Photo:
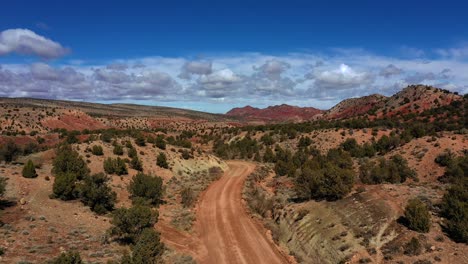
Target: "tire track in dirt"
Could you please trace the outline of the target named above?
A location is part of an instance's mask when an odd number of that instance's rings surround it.
[[[185,233],[181,233],[166,225],[161,229],[162,235],[166,243],[185,253],[191,254],[197,262],[205,264],[236,263],[244,264],[251,263],[262,263],[273,264],[288,263],[288,258],[280,252],[278,248],[268,236],[267,231],[262,225],[254,220],[247,211],[242,201],[242,191],[246,177],[255,169],[255,164],[239,161],[229,161],[229,168],[219,180],[210,185],[200,197],[196,210],[197,219],[194,225],[192,236]]]

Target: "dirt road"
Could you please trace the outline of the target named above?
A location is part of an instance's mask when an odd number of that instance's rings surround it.
[[[190,239],[184,234],[169,237],[164,235],[165,231],[169,231],[167,226],[162,231],[167,243],[182,251],[191,254],[198,263],[218,264],[223,263],[266,263],[271,264],[288,263],[287,259],[278,249],[268,236],[267,231],[262,225],[251,218],[242,201],[242,191],[245,179],[255,168],[254,164],[237,161],[231,161],[227,170],[221,179],[215,182],[201,195],[197,208],[197,219],[195,224],[193,237]]]

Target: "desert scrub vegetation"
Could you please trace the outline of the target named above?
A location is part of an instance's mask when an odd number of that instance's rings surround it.
[[[22,176],[26,178],[35,178],[38,176],[36,172],[36,170],[34,164],[30,158],[27,163],[24,166],[22,170]]]
[[[363,161],[360,167],[360,174],[359,174],[361,182],[368,184],[380,184],[385,182],[388,183],[400,183],[404,182],[409,178],[416,180],[416,172],[408,167],[407,161],[400,155],[395,155],[388,159],[383,158],[385,157],[380,157],[376,162],[367,160]]]
[[[113,154],[120,156],[124,154],[124,151],[122,145],[116,144],[115,143],[113,150]]]
[[[268,213],[272,213],[275,203],[275,198],[267,194],[261,187],[257,186],[257,183],[264,179],[268,174],[270,170],[263,166],[257,168],[253,173],[249,175],[246,181],[243,192],[244,196],[251,211],[263,217],[267,217]]]
[[[107,184],[108,180],[107,176],[102,173],[90,175],[90,171],[83,159],[79,154],[68,145],[61,145],[56,152],[56,157],[53,162],[52,172],[55,176],[52,190],[53,190],[51,197],[63,200],[70,200],[79,199],[93,211],[99,214],[103,214],[113,209],[114,204],[116,199],[116,195]]]
[[[446,219],[443,227],[452,239],[458,242],[468,244],[468,153],[466,153],[462,156],[456,157],[451,152],[447,152],[440,155],[436,158],[436,162],[443,166],[446,166],[446,170],[443,176],[439,178],[442,182],[450,183],[450,185],[442,199],[441,208],[441,215]]]
[[[161,167],[162,168],[168,169],[169,167],[167,160],[167,159],[166,155],[162,152],[157,156],[157,160],[156,162],[157,166]]]
[[[56,151],[56,156],[53,161],[52,174],[54,174],[55,178],[53,186],[53,197],[65,200],[71,200],[77,198],[78,194],[77,186],[77,182],[84,179],[84,177],[88,176],[90,171],[82,157],[69,145],[60,145]]]
[[[3,177],[0,176],[0,198],[3,197],[4,194],[6,190],[7,182],[7,178]]]
[[[140,172],[135,176],[133,177],[128,187],[133,202],[138,203],[154,205],[158,205],[162,202],[163,192],[163,182],[161,177],[149,175]]]
[[[431,219],[429,211],[426,205],[420,199],[414,198],[409,200],[405,208],[404,215],[405,221],[408,227],[409,228],[415,231],[425,233],[429,232],[431,224]]]
[[[90,207],[92,211],[96,212],[98,214],[104,214],[108,212],[113,210],[116,199],[116,193],[112,191],[111,187],[107,183],[110,179],[103,173],[99,173],[90,176],[86,176],[79,186],[80,198],[83,204]]]
[[[445,228],[450,237],[455,241],[464,243],[468,245],[468,177],[465,170],[465,175],[464,179],[455,184],[456,183],[452,184],[443,197],[441,207],[442,210],[441,215],[446,218],[445,224]]]
[[[47,263],[45,264],[80,264],[84,263],[79,253],[80,252],[72,251],[68,251],[70,252],[65,252],[60,254],[60,255],[53,259],[45,262]]]
[[[145,228],[138,237],[135,244],[131,246],[132,250],[130,254],[126,254],[122,257],[121,264],[135,264],[158,263],[162,263],[161,259],[163,254],[165,250],[165,246],[160,240],[160,234],[153,229],[149,228]]]
[[[184,207],[190,207],[193,205],[196,200],[196,194],[192,188],[193,187],[187,186],[185,186],[181,191],[181,202]]]
[[[103,154],[103,150],[102,146],[98,145],[93,145],[91,149],[92,154],[98,156],[102,156]]]
[[[350,155],[346,152],[339,149],[331,149],[325,157],[320,154],[315,155],[312,159],[306,160],[300,168],[295,173],[295,190],[298,198],[303,200],[318,199],[335,200],[340,199],[347,195],[351,190],[354,184],[355,173],[352,169],[352,161]]]
[[[8,140],[8,141],[0,146],[0,161],[2,160],[8,163],[16,159],[16,157],[20,155],[21,154],[21,150],[19,146],[11,140]]]
[[[112,217],[111,224],[113,225],[109,231],[111,236],[121,242],[126,243],[135,243],[140,235],[144,229],[148,228],[152,228],[157,223],[158,217],[158,211],[154,210],[149,207],[141,205],[135,205],[129,208],[121,208],[117,209],[113,212]]]
[[[115,158],[117,159],[113,159],[110,157],[106,159],[103,164],[104,170],[107,174],[125,175],[128,174],[127,166],[124,160],[119,157]]]

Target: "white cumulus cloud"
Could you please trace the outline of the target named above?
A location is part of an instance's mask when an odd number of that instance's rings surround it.
[[[10,29],[4,31],[0,33],[0,55],[6,55],[12,53],[16,53],[26,55],[33,55],[44,58],[48,59],[57,58],[63,56],[70,51],[59,43],[51,40],[39,35],[32,31],[27,29]]]

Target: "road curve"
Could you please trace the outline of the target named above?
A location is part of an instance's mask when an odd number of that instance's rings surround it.
[[[195,224],[194,229],[197,239],[202,244],[195,257],[198,263],[216,264],[223,263],[266,263],[270,264],[283,263],[288,263],[287,258],[281,254],[276,246],[267,235],[266,229],[262,225],[251,218],[242,201],[242,191],[246,177],[253,172],[255,165],[251,163],[236,161],[229,161],[229,168],[222,177],[211,185],[201,196],[197,208],[197,220]]]

